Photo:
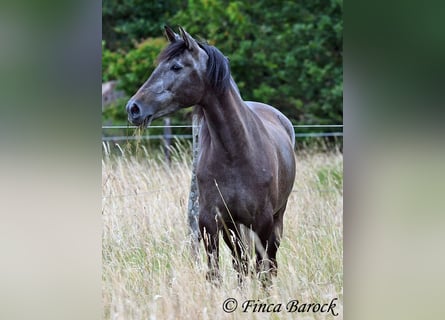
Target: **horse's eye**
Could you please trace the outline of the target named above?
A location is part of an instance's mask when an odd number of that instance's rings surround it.
[[[171,66],[171,70],[175,71],[176,72],[182,69],[182,66],[178,64],[174,64]]]

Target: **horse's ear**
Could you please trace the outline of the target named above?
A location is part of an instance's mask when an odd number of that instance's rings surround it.
[[[195,39],[194,39],[181,27],[179,27],[179,29],[181,36],[185,43],[188,50],[193,51],[194,48],[198,49],[198,45]]]
[[[169,26],[165,25],[164,27],[165,31],[165,35],[169,42],[173,43],[174,42],[178,40],[180,40],[180,36],[173,31]]]

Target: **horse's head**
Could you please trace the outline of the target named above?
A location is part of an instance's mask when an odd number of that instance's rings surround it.
[[[159,63],[149,78],[128,102],[126,108],[128,115],[128,120],[133,124],[139,126],[146,126],[150,125],[151,121],[160,117],[166,115],[184,107],[188,107],[196,104],[200,101],[205,92],[205,80],[208,56],[199,44],[185,30],[180,27],[180,35],[176,34],[171,28],[165,26],[165,34],[170,44],[160,55],[158,59]]]

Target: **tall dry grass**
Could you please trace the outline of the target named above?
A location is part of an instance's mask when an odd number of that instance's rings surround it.
[[[191,253],[187,220],[188,193],[190,188],[191,162],[189,154],[185,149],[176,152],[170,165],[144,152],[137,157],[128,155],[114,157],[105,154],[102,162],[103,178],[103,298],[105,319],[299,319],[342,319],[343,283],[342,254],[343,243],[342,230],[342,156],[339,152],[325,153],[305,153],[297,155],[297,176],[284,219],[284,235],[278,254],[279,273],[270,290],[264,291],[256,279],[247,279],[243,288],[238,288],[236,274],[232,267],[230,253],[221,241],[220,267],[223,280],[220,287],[216,287],[205,281],[206,266],[202,248],[197,262]],[[297,299],[301,303],[329,303],[333,298],[337,298],[335,310],[339,315],[335,317],[330,313],[311,312],[303,313],[287,313],[285,307],[287,302]],[[257,303],[282,304],[280,313],[254,312],[251,307],[245,313],[241,304],[250,299]],[[236,298],[239,307],[232,313],[223,312],[222,304],[228,298]]]

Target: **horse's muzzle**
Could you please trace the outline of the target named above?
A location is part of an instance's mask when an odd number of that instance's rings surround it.
[[[145,127],[150,125],[150,124],[153,119],[153,114],[144,115],[141,108],[140,104],[136,101],[132,99],[127,103],[126,108],[126,109],[128,116],[128,120],[134,125],[141,127]]]

